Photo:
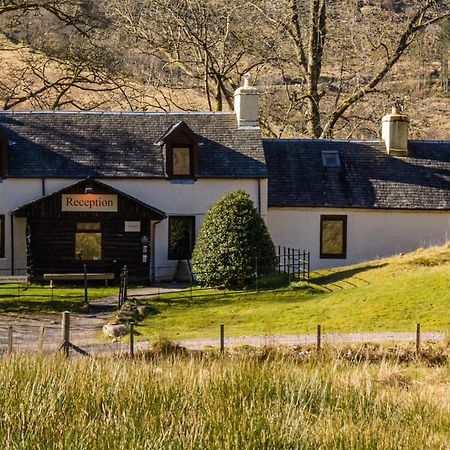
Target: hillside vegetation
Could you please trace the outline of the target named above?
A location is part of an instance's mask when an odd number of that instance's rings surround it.
[[[2,2],[0,8],[0,109],[21,109],[143,110],[148,111],[208,110],[219,111],[232,109],[234,90],[243,83],[244,74],[250,72],[261,94],[261,125],[264,135],[272,137],[305,137],[376,138],[380,137],[380,118],[396,103],[403,107],[411,117],[412,138],[448,139],[450,135],[449,110],[450,0],[412,0],[407,2],[400,0],[308,0],[271,2],[258,0],[252,2],[207,0],[98,0],[67,0],[58,3],[38,0],[34,2]]]
[[[158,313],[145,319],[139,331],[154,338],[161,335],[170,338],[217,337],[218,323],[225,323],[227,335],[244,335],[314,333],[317,324],[321,324],[325,332],[413,331],[416,323],[421,323],[424,330],[450,331],[449,307],[450,303],[449,279],[450,273],[450,244],[440,247],[420,249],[415,252],[374,261],[362,264],[315,272],[309,285],[302,283],[284,288],[257,293],[208,291],[190,291],[148,300]]]

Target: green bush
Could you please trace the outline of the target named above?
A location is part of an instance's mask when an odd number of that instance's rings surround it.
[[[256,271],[260,275],[266,275],[274,270],[276,261],[275,249],[267,229],[265,223],[256,210],[248,194],[238,191],[226,195],[210,208],[202,225],[193,254],[193,269],[200,284],[206,286],[234,288],[241,288],[255,279]]]

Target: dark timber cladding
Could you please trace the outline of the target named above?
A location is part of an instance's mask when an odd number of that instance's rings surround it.
[[[96,180],[85,179],[54,193],[22,206],[11,212],[14,217],[27,217],[27,245],[28,269],[33,279],[41,279],[44,273],[82,272],[84,263],[90,272],[114,272],[117,276],[123,266],[127,265],[131,276],[138,278],[147,278],[150,272],[151,249],[144,255],[141,237],[148,236],[150,243],[151,221],[166,218],[164,213],[148,205]],[[83,258],[76,251],[76,235],[80,228],[88,230],[94,228],[101,248],[95,257]],[[134,228],[126,229],[125,222],[132,223]],[[81,209],[70,212],[66,209]]]

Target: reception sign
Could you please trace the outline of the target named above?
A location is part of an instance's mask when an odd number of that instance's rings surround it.
[[[117,195],[113,194],[62,194],[62,206],[61,210],[64,212],[118,212],[118,204]]]

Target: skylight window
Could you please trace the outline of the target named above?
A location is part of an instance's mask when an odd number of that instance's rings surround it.
[[[340,167],[340,160],[339,155],[337,151],[322,151],[322,162],[324,167]]]

